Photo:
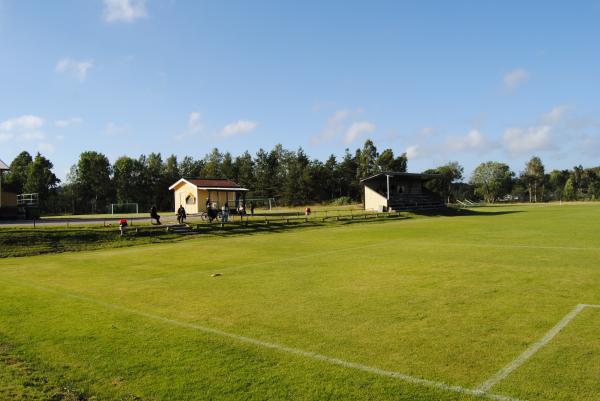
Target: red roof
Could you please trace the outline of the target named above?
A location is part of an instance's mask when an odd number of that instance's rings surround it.
[[[234,182],[227,179],[212,179],[190,178],[186,178],[185,180],[199,187],[210,188],[242,188],[241,186]]]

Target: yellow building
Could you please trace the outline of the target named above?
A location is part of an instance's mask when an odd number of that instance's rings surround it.
[[[4,185],[3,178],[5,172],[9,171],[9,167],[0,159],[0,217],[13,217],[16,215],[17,207],[17,195],[12,191],[7,190],[6,186]]]
[[[248,189],[242,187],[232,181],[225,179],[182,178],[168,188],[174,192],[174,198],[175,212],[181,204],[185,209],[187,214],[196,214],[206,211],[206,206],[208,202],[212,208],[221,208],[226,201],[231,209],[237,209],[244,200]]]

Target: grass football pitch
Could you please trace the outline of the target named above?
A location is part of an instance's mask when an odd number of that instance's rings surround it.
[[[202,237],[173,243],[29,257],[0,259],[0,400],[48,400],[55,389],[67,389],[86,400],[412,400],[593,401],[600,399],[600,261],[600,204],[490,207],[474,209],[474,215],[451,217],[428,217],[229,237]]]

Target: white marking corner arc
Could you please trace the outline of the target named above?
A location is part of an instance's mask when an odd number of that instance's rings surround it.
[[[240,342],[304,357],[349,369],[360,371],[384,377],[394,378],[407,383],[466,395],[498,401],[526,401],[516,398],[492,393],[478,389],[473,389],[409,375],[399,372],[382,369],[325,355],[280,344],[265,341],[232,333],[218,329],[192,323],[184,322],[158,315],[99,300],[60,289],[50,288],[27,282],[21,281],[6,280],[14,284],[70,298],[154,320],[171,325],[194,330],[227,338]]]
[[[600,308],[600,305],[590,304],[578,304],[541,338],[530,346],[516,358],[476,388],[476,391],[487,392],[494,386],[504,379],[523,364],[542,348],[546,345],[559,333],[582,311],[586,308]]]

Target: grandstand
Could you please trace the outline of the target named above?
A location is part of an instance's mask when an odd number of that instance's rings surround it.
[[[366,178],[360,181],[364,188],[364,202],[365,210],[388,211],[429,210],[445,208],[445,204],[439,195],[427,189],[424,184],[429,180],[435,179],[441,177],[437,174],[422,174],[399,172],[382,172]]]

